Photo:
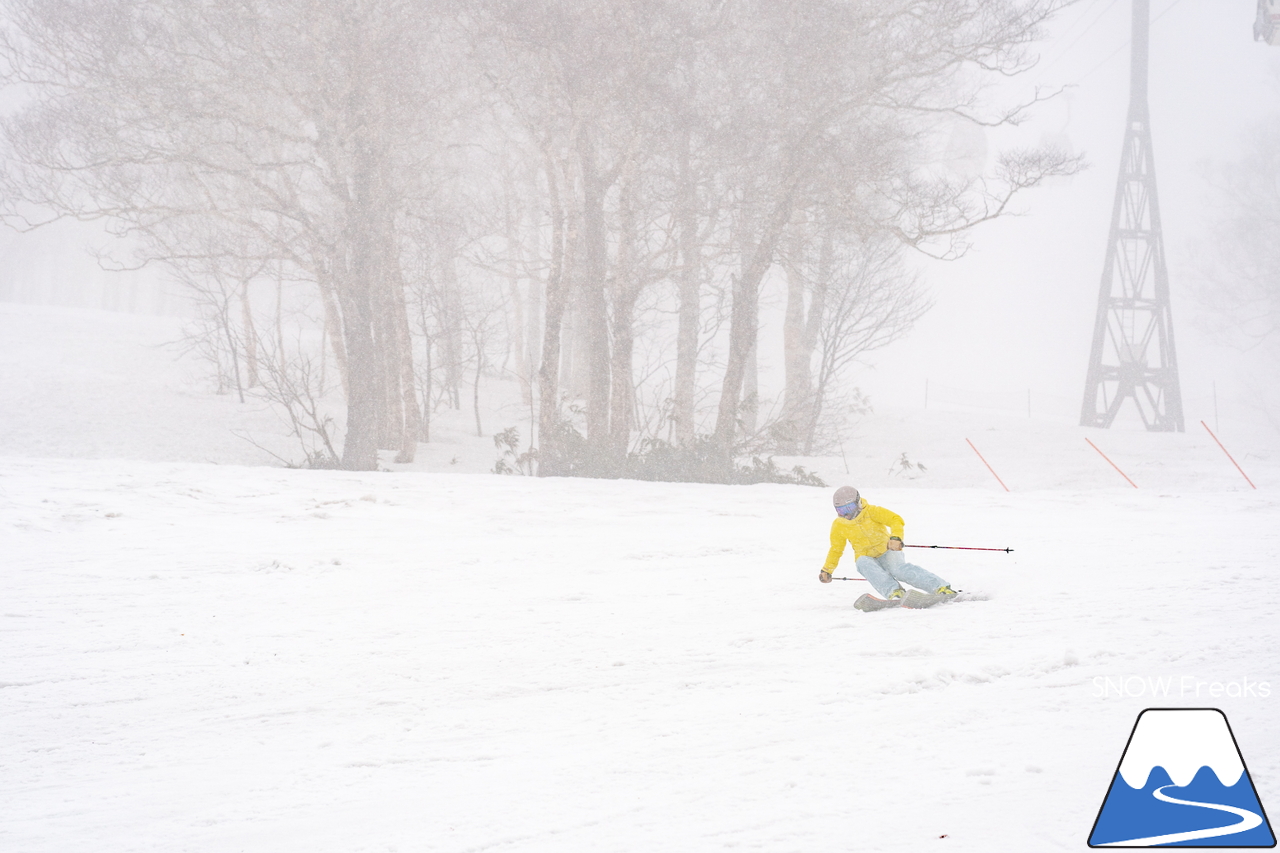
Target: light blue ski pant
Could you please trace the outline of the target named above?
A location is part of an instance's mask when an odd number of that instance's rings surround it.
[[[917,565],[906,562],[901,551],[888,550],[879,557],[862,556],[857,558],[855,566],[882,597],[886,597],[901,584],[906,584],[930,593],[947,584],[945,580]]]

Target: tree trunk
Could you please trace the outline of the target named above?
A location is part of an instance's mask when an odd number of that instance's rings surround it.
[[[696,373],[701,313],[700,270],[700,254],[697,230],[696,189],[690,163],[690,133],[686,128],[680,138],[678,160],[680,195],[676,215],[681,262],[678,281],[678,322],[672,418],[675,444],[687,444],[693,440],[695,431],[695,411]]]
[[[361,276],[363,260],[355,260],[350,278],[341,288],[341,302],[344,320],[344,335],[348,361],[347,421],[341,464],[346,470],[375,470],[377,466],[377,390],[380,380],[372,330],[372,312],[368,279]]]
[[[364,225],[368,230],[367,237],[372,243],[369,271],[370,283],[371,324],[374,347],[375,369],[379,379],[373,391],[374,419],[376,426],[376,441],[379,450],[397,450],[399,443],[398,429],[404,417],[394,410],[399,400],[398,363],[393,355],[395,335],[391,323],[390,295],[386,272],[386,246],[382,236],[381,222],[373,220],[371,211],[370,220]]]
[[[588,444],[597,455],[606,450],[609,440],[609,396],[610,392],[608,324],[608,315],[605,297],[607,266],[607,249],[604,217],[605,183],[598,170],[596,146],[591,131],[583,129],[578,136],[578,150],[582,180],[583,274],[580,284],[581,305],[587,353],[586,402]]]
[[[277,367],[282,376],[287,370],[287,358],[283,330],[283,282],[277,275],[276,286],[275,319],[276,347],[278,363]]]
[[[791,253],[792,259],[787,268],[788,294],[784,324],[784,344],[785,384],[783,416],[779,431],[778,452],[789,455],[810,452],[816,403],[812,374],[812,358],[825,311],[826,299],[832,273],[833,227],[827,223],[822,229],[818,261],[810,283],[802,270],[806,265],[799,248]],[[797,238],[797,244],[803,244],[803,236]],[[809,302],[806,311],[806,294]]]
[[[256,330],[253,319],[249,293],[249,279],[241,282],[241,292],[242,322],[245,340],[244,346],[246,370],[246,384],[251,388],[256,387],[259,383],[258,367],[257,338]]]
[[[404,282],[399,264],[392,258],[392,269],[394,324],[400,371],[400,389],[403,397],[401,407],[404,419],[401,446],[396,458],[397,463],[409,463],[414,461],[419,433],[422,427],[417,397],[412,338],[408,320]]]
[[[422,441],[429,443],[431,439],[431,418],[434,406],[433,397],[433,377],[434,373],[433,354],[434,345],[426,330],[425,316],[423,320],[425,359],[424,383],[422,407]]]
[[[539,355],[541,348],[540,332],[543,320],[545,282],[530,277],[528,281],[528,293],[527,310],[525,316],[525,362],[527,374],[528,399],[523,402],[532,409],[535,403],[534,388],[537,382],[536,367],[539,361]],[[532,433],[529,437],[530,442],[535,441]]]
[[[613,344],[610,371],[611,380],[610,401],[610,439],[606,465],[610,474],[619,474],[624,470],[634,416],[634,395],[633,359],[635,334],[634,323],[634,310],[641,288],[636,261],[637,224],[633,201],[634,159],[629,159],[624,168],[619,196],[619,214],[620,224],[617,263],[613,284]]]
[[[559,380],[561,335],[566,302],[564,267],[566,242],[564,209],[562,204],[556,165],[548,153],[545,158],[552,231],[550,267],[546,284],[546,305],[541,364],[538,372],[539,394],[539,435],[538,476],[554,476],[567,473],[559,440]]]
[[[514,372],[520,385],[522,403],[527,406],[531,402],[532,391],[528,366],[526,340],[527,325],[526,320],[526,302],[522,295],[518,278],[514,274],[508,278],[508,293],[514,317],[510,323],[511,332],[509,343],[515,361]]]
[[[401,365],[398,343],[399,336],[394,305],[394,298],[385,268],[379,282],[380,293],[376,303],[375,329],[382,377],[382,393],[380,401],[380,449],[399,451],[402,447],[405,416],[400,385]]]
[[[759,293],[761,282],[771,265],[783,231],[791,214],[792,191],[788,191],[776,204],[760,235],[757,243],[734,286],[732,307],[730,313],[730,337],[728,358],[719,401],[714,437],[722,455],[727,458],[732,452],[738,424],[741,395],[751,353],[757,338],[759,314]]]
[[[484,336],[478,329],[473,335],[473,341],[475,352],[475,371],[473,381],[473,410],[477,437],[483,437],[480,407],[480,384],[483,370],[485,366],[484,349]]]
[[[339,371],[340,382],[344,397],[349,396],[348,368],[346,348],[344,342],[343,322],[332,276],[325,272],[317,276],[324,312],[326,335]]]
[[[521,273],[525,260],[520,231],[523,224],[522,210],[517,205],[517,192],[513,175],[509,169],[504,174],[504,239],[510,263],[514,265],[507,277],[508,292],[514,317],[510,323],[509,345],[515,360],[514,372],[520,385],[522,402],[526,407],[532,403],[532,384],[530,351],[527,345],[528,329],[527,313],[532,301],[532,287],[530,287],[530,300],[525,300],[520,285],[524,277]]]
[[[390,244],[377,233],[383,221],[384,187],[379,179],[377,158],[370,139],[375,129],[352,121],[360,130],[355,141],[345,226],[335,260],[344,273],[339,282],[339,287],[349,365],[349,390],[347,404],[347,427],[341,464],[346,470],[376,470],[378,462],[379,428],[385,413],[386,388],[384,367],[378,332],[384,253]]]
[[[452,409],[461,410],[460,387],[463,380],[463,368],[462,317],[456,267],[457,241],[452,228],[446,227],[438,243],[439,249],[438,266],[441,291],[440,298],[440,326],[438,340],[444,363],[444,374],[443,381],[446,397]]]
[[[802,345],[804,364],[809,391],[804,420],[798,422],[803,426],[804,444],[802,449],[804,455],[812,455],[818,420],[820,416],[827,384],[825,380],[815,390],[809,372],[813,353],[817,345],[826,313],[826,306],[831,288],[834,269],[834,241],[835,225],[827,220],[823,232],[816,277],[813,285]]]
[[[784,360],[784,376],[785,380],[783,414],[777,433],[777,449],[783,455],[793,455],[798,452],[801,435],[812,392],[810,353],[804,348],[805,328],[805,281],[796,263],[789,263],[786,268],[787,284],[787,298],[783,326]]]

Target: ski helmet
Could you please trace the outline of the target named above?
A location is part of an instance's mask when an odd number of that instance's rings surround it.
[[[860,503],[860,495],[857,489],[850,486],[843,486],[837,489],[833,497],[833,504],[838,514],[851,518],[857,515]]]

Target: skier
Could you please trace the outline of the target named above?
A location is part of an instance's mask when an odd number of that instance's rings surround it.
[[[914,564],[906,562],[902,553],[904,525],[902,517],[885,508],[866,503],[854,487],[843,486],[835,491],[833,501],[838,517],[833,522],[830,534],[831,547],[819,577],[821,583],[829,583],[847,543],[853,546],[856,568],[885,600],[896,601],[905,595],[901,584],[905,583],[930,593],[954,597],[956,593],[945,580]]]

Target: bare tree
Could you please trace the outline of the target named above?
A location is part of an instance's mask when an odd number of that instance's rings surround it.
[[[921,291],[916,277],[904,270],[901,261],[902,246],[886,234],[875,238],[839,244],[830,249],[832,256],[826,280],[816,284],[822,293],[823,310],[811,313],[810,318],[816,328],[817,374],[800,424],[803,428],[803,453],[810,456],[820,444],[818,429],[828,399],[846,371],[859,358],[900,338],[930,307]]]
[[[10,222],[32,225],[62,217],[99,218],[141,248],[137,261],[168,263],[209,300],[228,386],[297,389],[296,412],[320,398],[327,359],[284,346],[283,282],[301,282],[339,373],[347,410],[338,459],[348,469],[374,468],[381,449],[411,461],[438,408],[471,409],[479,432],[483,379],[515,367],[541,474],[624,474],[640,441],[715,448],[727,472],[746,432],[772,432],[779,449],[814,448],[848,364],[905,330],[924,305],[901,264],[901,247],[957,258],[975,224],[1006,214],[1018,193],[1079,163],[1051,152],[1007,152],[990,175],[955,177],[933,168],[928,138],[940,122],[1017,123],[1027,104],[993,110],[982,94],[983,80],[1024,69],[1026,47],[1065,0],[600,0],[499,0],[483,4],[374,0],[4,0],[0,55],[7,81],[25,86],[23,106],[3,119],[5,212]],[[789,280],[783,349],[787,384],[780,408],[756,384],[756,364],[771,357],[760,338],[761,292],[781,268]],[[339,446],[320,408],[292,423],[323,424],[323,453]],[[276,287],[275,329],[266,329],[267,302],[261,281]],[[290,363],[311,373],[307,383],[286,380]]]
[[[673,112],[670,105],[674,71],[689,22],[718,4],[608,2],[587,6],[562,0],[494,4],[482,31],[505,73],[492,75],[495,88],[508,106],[512,120],[542,155],[546,203],[551,212],[541,386],[540,473],[559,473],[566,465],[554,443],[567,422],[559,401],[563,390],[582,392],[588,467],[600,472],[615,469],[626,450],[634,421],[632,364],[634,307],[643,289],[671,275],[672,261],[655,271],[654,254],[670,253],[672,201],[670,173]],[[558,376],[567,366],[575,381],[565,390]],[[568,359],[561,343],[568,331],[574,358]],[[568,316],[574,319],[568,330],[562,327]]]
[[[920,170],[917,140],[934,116],[959,114],[992,124],[1015,123],[1024,113],[1018,106],[987,119],[978,114],[979,91],[960,77],[966,69],[1011,74],[1027,66],[1024,50],[1047,18],[1063,4],[1057,0],[941,2],[742,4],[733,24],[745,49],[734,50],[731,60],[747,66],[727,76],[733,87],[724,95],[729,144],[743,165],[735,177],[744,228],[751,237],[735,287],[728,356],[714,435],[726,454],[732,449],[748,360],[755,345],[761,283],[777,258],[788,225],[813,193],[820,192],[863,234],[887,228],[906,244],[926,250],[941,239],[945,257],[963,252],[962,236],[976,224],[1003,214],[1014,196],[1049,176],[1078,169],[1079,162],[1053,152],[1022,152],[1006,156],[993,181],[955,183]]]
[[[1280,116],[1273,116],[1251,130],[1240,158],[1211,170],[1210,178],[1213,189],[1211,208],[1215,214],[1211,240],[1196,254],[1200,287],[1199,295],[1224,334],[1254,342],[1275,338],[1280,329],[1280,246],[1275,238],[1280,231]]]
[[[411,460],[417,435],[407,402],[415,392],[397,253],[398,219],[408,196],[430,190],[425,184],[446,77],[437,72],[447,61],[431,9],[419,3],[307,0],[188,3],[105,0],[88,6],[68,0],[6,0],[7,23],[0,47],[9,80],[27,86],[27,105],[3,122],[10,178],[6,202],[12,220],[52,216],[107,219],[118,232],[140,241],[144,259],[178,260],[193,255],[189,234],[221,233],[220,249],[238,262],[276,259],[319,288],[331,326],[340,326],[340,358],[347,395],[347,421],[341,464],[352,469],[375,468],[378,445],[398,447],[401,458]]]

